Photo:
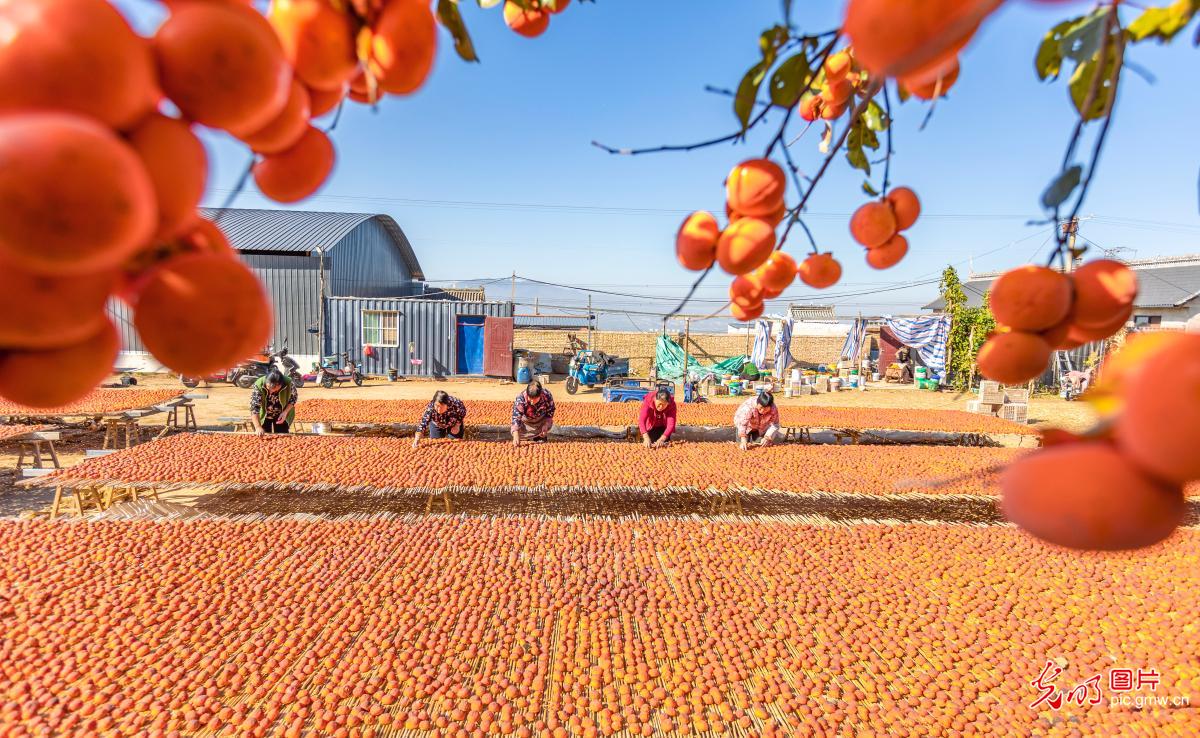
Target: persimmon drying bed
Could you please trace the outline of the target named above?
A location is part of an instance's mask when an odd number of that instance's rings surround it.
[[[856,430],[894,430],[960,433],[986,433],[1024,435],[1036,435],[1037,431],[1031,427],[996,417],[951,410],[935,410],[880,408],[848,408],[780,405],[781,423],[788,427],[822,428]],[[370,425],[416,424],[427,405],[423,400],[350,400],[306,399],[297,404],[297,421]],[[629,403],[597,403],[560,401],[556,403],[555,424],[562,426],[626,427],[636,425],[640,405]],[[678,405],[678,421],[682,426],[731,427],[736,406],[732,404],[703,403]],[[509,426],[512,406],[509,402],[467,400],[468,424]]]
[[[0,442],[3,442],[30,434],[53,429],[55,426],[43,425],[0,425]]]
[[[428,441],[415,451],[408,439],[319,436],[258,436],[235,434],[180,434],[97,458],[38,479],[38,484],[72,487],[111,485],[155,487],[159,489],[210,487],[228,489],[362,490],[375,492],[486,489],[514,491],[539,490],[764,491],[850,493],[866,495],[932,494],[941,495],[996,495],[993,471],[1022,454],[1019,450],[995,448],[955,448],[953,453],[941,453],[937,448],[779,445],[743,453],[730,443],[678,443],[653,452],[633,443],[553,442],[514,449],[508,443]]]
[[[481,518],[443,517],[315,521],[311,519],[0,523],[1,668],[7,691],[0,705],[0,731],[10,735],[294,735],[710,736],[861,735],[1056,734],[1050,725],[1071,726],[1084,735],[1195,736],[1195,709],[1077,705],[1029,709],[1038,696],[1030,685],[1049,659],[1063,659],[1062,690],[1115,667],[1158,670],[1157,696],[1200,695],[1200,608],[1200,531],[1181,530],[1165,543],[1133,554],[1087,554],[1048,547],[1013,528],[909,525],[816,526],[756,520]]]
[[[148,408],[175,399],[181,395],[180,391],[167,389],[99,388],[78,401],[65,406],[54,408],[32,408],[0,399],[0,416],[27,416],[42,417],[104,415]]]

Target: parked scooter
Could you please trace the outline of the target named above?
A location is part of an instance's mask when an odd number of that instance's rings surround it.
[[[303,375],[300,371],[299,364],[289,355],[285,339],[285,345],[280,351],[276,352],[271,351],[252,358],[239,365],[236,376],[231,380],[238,388],[249,389],[261,377],[266,376],[271,370],[276,368],[284,375],[290,377],[296,387],[302,387],[304,383]]]
[[[316,380],[321,386],[327,389],[339,384],[352,381],[356,386],[361,386],[364,379],[360,364],[350,359],[348,352],[344,352],[338,356],[322,357],[320,365],[314,365]]]

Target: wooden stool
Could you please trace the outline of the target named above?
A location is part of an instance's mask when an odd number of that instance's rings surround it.
[[[452,496],[449,490],[440,490],[442,491],[430,490],[424,512],[431,513],[436,496],[440,496],[443,502],[445,512],[449,513],[453,512]]]
[[[172,430],[197,431],[198,427],[195,416],[193,403],[187,402],[176,406],[172,406],[168,413],[166,424],[167,428]],[[184,409],[184,418],[181,424],[178,413],[180,409]]]
[[[98,510],[104,510],[98,491],[94,488],[65,489],[61,486],[55,488],[55,492],[49,515],[50,519],[56,518],[63,506],[65,496],[66,508],[67,512],[73,511],[82,518],[86,506]]]
[[[107,510],[116,503],[127,499],[135,501],[143,497],[149,497],[157,501],[159,500],[156,489],[150,488],[122,487],[110,486],[104,488],[100,498],[101,510]]]
[[[125,448],[129,448],[141,442],[141,429],[136,419],[123,419],[111,418],[105,420],[105,436],[102,449],[117,448],[119,443],[121,430],[125,431]]]
[[[27,466],[38,469],[43,468],[42,463],[42,444],[46,445],[46,449],[55,469],[62,469],[54,447],[53,441],[37,439],[20,442],[20,454],[15,467],[19,470],[26,466],[25,459],[28,454],[32,457],[32,462]]]

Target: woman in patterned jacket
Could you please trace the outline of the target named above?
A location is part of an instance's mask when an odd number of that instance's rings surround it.
[[[467,412],[464,402],[439,389],[424,411],[413,440],[413,449],[417,448],[421,438],[427,429],[431,439],[448,438],[461,441],[465,436],[465,419]]]

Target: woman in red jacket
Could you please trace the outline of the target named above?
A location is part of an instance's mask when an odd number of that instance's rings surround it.
[[[648,448],[659,448],[665,446],[669,441],[676,427],[677,413],[676,404],[670,392],[660,388],[657,392],[644,398],[639,415],[639,429],[642,435],[644,445]]]

